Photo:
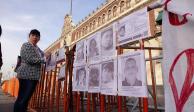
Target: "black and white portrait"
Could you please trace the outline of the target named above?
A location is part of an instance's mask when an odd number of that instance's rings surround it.
[[[138,71],[139,71],[138,67],[137,62],[134,58],[127,58],[125,61],[124,68],[124,72],[123,77],[122,86],[142,86],[142,81],[138,79],[138,75],[139,75]]]
[[[59,49],[56,53],[56,60],[57,62],[65,59],[65,48],[63,47]]]
[[[103,60],[101,63],[101,85],[100,83],[101,94],[110,95],[116,95],[117,93],[117,60],[112,58],[113,59]]]
[[[66,67],[65,64],[61,66],[60,69],[58,76],[58,79],[64,79],[65,77],[65,71]]]
[[[119,38],[124,38],[126,34],[126,30],[125,25],[121,25],[119,28],[118,33]]]
[[[149,37],[151,35],[150,32],[149,22],[148,17],[149,19],[148,15],[149,15],[146,8],[143,8],[143,9],[136,11],[133,13],[129,15],[124,17],[118,21],[118,31],[117,29],[118,35],[118,45],[121,45],[138,40]]]
[[[146,72],[145,57],[144,52],[143,50],[139,50],[137,51],[129,52],[118,56],[118,94],[122,96],[140,97],[147,97],[147,77]]]
[[[73,86],[74,90],[79,91],[86,91],[87,89],[87,83],[86,85],[87,76],[86,67],[85,66],[81,66],[79,67],[75,67],[74,70],[74,76],[73,74],[74,79],[73,84],[74,88]]]
[[[101,67],[101,73],[102,71],[101,78],[101,86],[104,87],[111,87],[113,85],[114,81],[114,62],[112,61],[108,61],[110,62],[103,63]]]
[[[115,51],[114,44],[113,29],[112,27],[109,28],[101,32],[101,48],[102,56],[108,56],[113,55],[114,49]]]
[[[88,41],[88,57],[91,58],[95,57],[100,55],[100,50],[99,46],[100,48],[99,43],[99,39],[97,35],[95,35],[91,37]]]
[[[100,83],[100,73],[99,68],[95,67],[94,67],[90,69],[89,74],[89,87],[98,87]]]
[[[81,87],[86,86],[86,71],[84,66],[83,68],[77,69],[76,74],[76,80],[77,84],[76,85]]]
[[[46,71],[48,71],[53,70],[56,66],[56,54],[54,53],[50,55],[49,56],[46,60]]]
[[[84,43],[81,43],[81,45],[77,47],[76,52],[76,60],[79,61],[84,59]]]

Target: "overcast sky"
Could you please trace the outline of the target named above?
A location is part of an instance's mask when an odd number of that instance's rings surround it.
[[[46,48],[53,42],[58,38],[60,37],[62,29],[64,23],[64,19],[65,15],[69,12],[70,6],[70,0],[0,0],[0,23],[2,27],[3,31],[3,33],[1,37],[2,48],[3,58],[3,62],[4,64],[2,70],[5,75],[8,69],[10,69],[12,65],[16,64],[17,56],[18,55],[19,55],[20,48],[22,44],[23,43],[27,41],[29,31],[35,28],[41,31],[41,40],[38,44],[40,48],[44,50]],[[76,24],[95,9],[107,0],[73,0],[73,22]]]

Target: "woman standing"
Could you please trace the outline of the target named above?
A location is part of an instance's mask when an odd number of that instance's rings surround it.
[[[19,90],[17,99],[14,105],[14,112],[26,112],[27,110],[28,104],[31,97],[33,93],[34,92],[39,79],[40,79],[41,71],[41,63],[42,65],[45,61],[44,58],[44,54],[37,45],[40,39],[40,33],[38,30],[34,29],[30,31],[28,42],[24,43],[21,48],[20,54],[21,58],[21,65],[16,69],[17,75],[17,77],[19,81]]]

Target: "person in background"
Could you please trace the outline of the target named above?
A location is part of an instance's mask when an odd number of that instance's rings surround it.
[[[44,62],[45,64],[44,54],[43,52],[37,45],[40,39],[40,33],[38,30],[34,29],[29,33],[29,37],[28,42],[24,43],[21,48],[20,52],[21,60],[21,65],[16,69],[17,75],[17,77],[19,81],[19,87],[18,96],[15,102],[14,107],[14,112],[27,112],[27,109],[29,101],[35,90],[37,84],[40,78],[41,72],[41,66]]]

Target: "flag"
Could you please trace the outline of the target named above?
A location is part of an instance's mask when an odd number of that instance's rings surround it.
[[[164,78],[165,100],[165,111],[168,112],[193,112],[194,110],[194,55],[194,10],[193,3],[194,5],[194,0],[167,0],[165,4],[165,8],[163,16],[162,36],[163,38],[163,70]]]

